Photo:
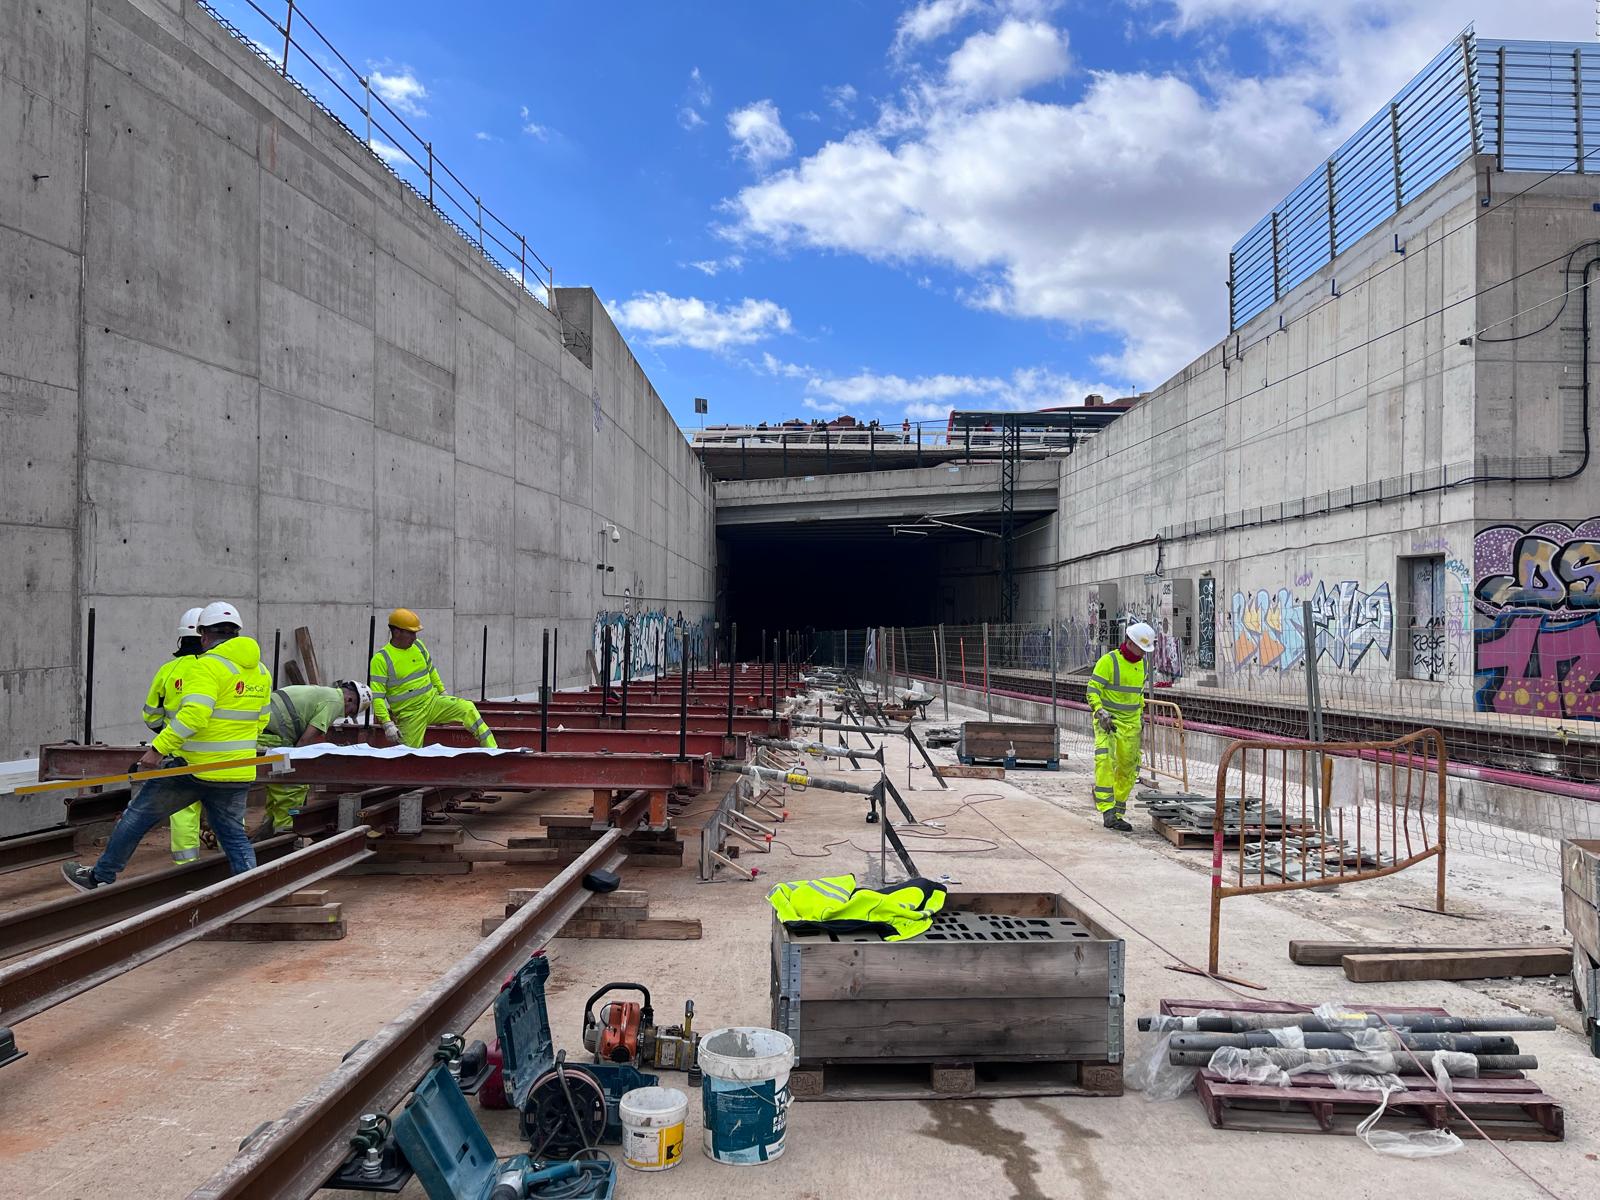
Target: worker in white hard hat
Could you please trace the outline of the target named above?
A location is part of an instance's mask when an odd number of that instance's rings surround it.
[[[143,708],[143,721],[153,733],[159,733],[182,707],[186,682],[193,679],[193,668],[202,648],[197,622],[203,608],[195,607],[185,611],[179,621],[177,647],[172,657],[158,668],[150,684]],[[197,803],[172,814],[169,820],[171,854],[174,865],[182,865],[198,859],[201,837],[201,807]]]
[[[1125,818],[1127,802],[1138,777],[1146,669],[1145,657],[1156,649],[1156,633],[1148,623],[1137,622],[1128,626],[1120,646],[1099,657],[1087,687],[1087,696],[1092,716],[1095,751],[1094,801],[1106,828],[1129,833],[1132,827]]]
[[[413,610],[398,607],[388,615],[389,642],[374,653],[368,667],[374,720],[381,725],[389,743],[420,747],[431,724],[460,724],[471,732],[483,749],[496,749],[497,743],[477,707],[468,700],[447,694],[426,645],[420,640],[421,620]]]
[[[274,690],[270,699],[268,721],[260,736],[259,747],[263,753],[276,749],[309,745],[326,740],[329,728],[339,717],[357,717],[370,706],[371,694],[366,684],[350,680],[339,680],[333,686],[291,685]],[[268,782],[267,786],[266,819],[254,835],[256,839],[293,830],[293,812],[302,806],[309,791],[308,785],[277,784]]]
[[[260,660],[260,646],[252,639],[241,635],[242,620],[235,605],[220,600],[207,605],[196,620],[203,651],[185,681],[183,704],[168,720],[136,767],[142,772],[166,765],[196,767],[192,773],[147,780],[133,797],[111,833],[105,850],[92,868],[76,863],[63,864],[63,874],[71,885],[84,892],[115,881],[149,828],[198,801],[235,875],[256,867],[256,858],[244,825],[249,789],[256,776],[255,756],[258,737],[267,720],[272,677]]]

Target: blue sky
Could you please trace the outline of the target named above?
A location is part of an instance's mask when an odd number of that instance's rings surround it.
[[[1224,334],[1227,247],[1471,19],[1484,36],[1593,38],[1594,11],[1576,0],[1129,0],[960,0],[592,5],[381,0],[305,0],[304,11],[472,189],[553,266],[557,283],[595,287],[679,423],[694,426],[693,397],[708,397],[712,423],[829,415],[941,421],[951,407],[1021,407],[1078,402],[1089,390],[1121,395],[1157,384]],[[242,0],[215,0],[222,12],[277,53],[282,43]],[[317,73],[291,61],[291,70],[321,96],[333,93]],[[379,147],[412,179],[418,172],[384,141]]]

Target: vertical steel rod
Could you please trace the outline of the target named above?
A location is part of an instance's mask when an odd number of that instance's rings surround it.
[[[487,658],[489,627],[486,622],[483,627],[480,669],[480,700],[487,700]]]
[[[610,659],[610,629],[608,625],[603,625],[601,631],[601,657],[600,662],[601,716],[608,715]]]
[[[92,605],[88,611],[86,630],[85,690],[83,732],[83,745],[92,745],[96,630],[96,609]]]
[[[273,644],[273,659],[271,681],[273,690],[277,690],[280,661],[281,641],[281,629],[275,629]]]
[[[736,636],[737,625],[734,623],[730,625],[728,663],[727,734],[730,738],[734,735]]]
[[[368,683],[370,688],[371,680],[371,660],[376,651],[376,614],[372,612],[369,616],[368,661]],[[364,727],[370,728],[372,723],[373,715],[370,704],[365,715]]]
[[[631,620],[624,625],[621,704],[621,728],[625,731],[628,727],[628,714],[631,655]]]
[[[541,645],[540,721],[540,752],[548,752],[548,721],[550,701],[550,631],[547,627],[542,630]]]
[[[559,690],[558,656],[559,648],[559,624],[552,630],[551,639],[551,691]]]
[[[686,655],[682,664],[685,669],[680,670],[680,732],[678,761],[687,761],[687,736],[689,680]],[[684,634],[680,624],[680,640]]]
[[[287,69],[292,42],[291,38],[292,22],[294,14],[294,0],[288,0],[284,30],[284,48],[283,55],[280,65],[280,73],[283,77],[287,77]]]

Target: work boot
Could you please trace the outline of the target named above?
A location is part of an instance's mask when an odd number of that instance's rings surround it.
[[[78,863],[64,863],[61,868],[63,876],[68,883],[81,892],[86,892],[101,886],[103,882],[94,875],[92,868]]]
[[[1103,811],[1103,824],[1105,828],[1120,832],[1131,832],[1133,827],[1124,819],[1120,811],[1114,808]]]

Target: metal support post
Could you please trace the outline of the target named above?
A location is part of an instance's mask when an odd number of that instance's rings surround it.
[[[489,628],[486,622],[483,627],[480,669],[480,700],[487,700],[487,657]]]
[[[949,689],[947,647],[945,633],[945,626],[941,623],[938,627],[937,633],[940,668],[940,680],[943,697],[943,715],[945,720],[949,721]]]
[[[368,662],[369,678],[368,682],[370,686],[370,662],[376,651],[375,639],[376,633],[376,613],[369,614]],[[369,705],[365,718],[364,725],[370,729],[373,718],[371,706]]]
[[[550,680],[549,675],[550,657],[550,630],[546,628],[542,630],[541,645],[540,719],[540,753],[548,752],[548,722],[550,699]]]
[[[1302,604],[1302,623],[1306,639],[1305,653],[1308,712],[1308,737],[1315,744],[1322,743],[1324,736],[1323,715],[1318,674],[1315,618],[1313,601],[1305,600]],[[1321,794],[1322,756],[1320,752],[1312,755],[1310,764],[1312,797],[1325,833],[1331,833],[1331,816],[1324,806],[1324,798]]]
[[[430,208],[435,208],[433,170],[434,159],[431,141],[425,144],[428,155],[428,201]]]
[[[772,644],[773,668],[773,679],[772,688],[769,697],[771,704],[772,717],[777,718],[777,675],[779,644],[779,640],[775,637]]]
[[[599,667],[601,699],[601,716],[608,716],[609,706],[610,640],[610,631],[609,626],[602,626],[601,633],[601,657]]]
[[[666,655],[666,632],[664,626],[658,640],[658,650],[653,685],[653,698],[659,698],[661,678],[665,671]]]
[[[294,0],[288,0],[287,4],[285,25],[283,29],[284,37],[284,49],[280,67],[281,76],[286,77],[292,43],[292,24],[294,13]]]
[[[559,690],[559,669],[558,665],[559,645],[559,624],[551,630],[551,691]]]
[[[729,639],[728,676],[727,719],[727,734],[731,737],[734,732],[735,688],[735,674],[736,622],[730,625]]]
[[[273,644],[273,660],[271,680],[273,690],[277,690],[281,652],[281,630],[275,628]]]
[[[686,761],[687,757],[688,690],[688,674],[687,669],[683,669],[680,673],[680,724],[678,761]],[[680,625],[680,639],[682,636],[682,630]],[[686,657],[684,663],[685,668],[687,663]]]
[[[625,624],[624,633],[622,675],[621,698],[621,728],[626,731],[628,724],[629,690],[631,671],[631,619]]]
[[[93,718],[96,624],[96,609],[92,605],[88,611],[86,630],[85,689],[83,732],[83,741],[85,745],[93,745]]]
[[[993,721],[993,701],[990,683],[989,662],[989,626],[986,621],[982,626],[982,656],[983,684],[987,707],[988,719]]]

